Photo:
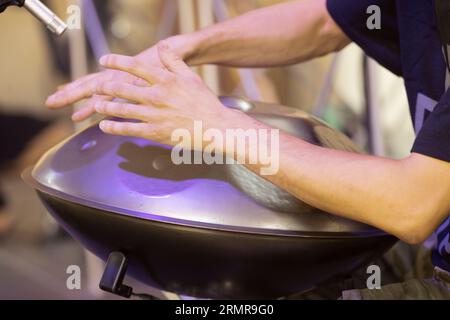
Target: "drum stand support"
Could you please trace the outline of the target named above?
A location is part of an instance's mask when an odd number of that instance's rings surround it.
[[[112,252],[109,256],[99,285],[102,290],[121,296],[121,297],[130,298],[132,294],[132,288],[128,286],[123,284],[123,281],[126,273],[127,267],[127,259],[125,255],[120,252]]]
[[[125,254],[117,251],[110,254],[106,263],[104,271],[100,281],[99,287],[104,291],[126,298],[130,298],[133,296],[140,298],[144,300],[158,300],[157,298],[151,295],[145,294],[138,294],[134,293],[132,288],[128,286],[123,283],[126,273],[128,264],[128,260]]]

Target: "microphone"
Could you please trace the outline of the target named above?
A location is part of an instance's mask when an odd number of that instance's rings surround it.
[[[25,8],[34,16],[44,24],[50,31],[60,37],[67,29],[67,25],[52,11],[39,0],[0,0],[0,12],[2,12],[9,6],[13,5]]]

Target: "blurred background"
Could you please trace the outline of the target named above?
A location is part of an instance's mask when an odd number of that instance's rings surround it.
[[[67,7],[72,4],[79,5],[82,10],[82,22],[89,27],[79,30],[71,30],[61,38],[56,38],[26,11],[18,8],[9,8],[7,13],[0,15],[0,182],[0,299],[80,299],[113,298],[100,292],[97,288],[102,266],[96,259],[88,254],[58,227],[39,202],[32,190],[20,180],[20,172],[36,162],[43,152],[79,129],[70,122],[71,110],[49,111],[44,107],[45,98],[54,91],[57,85],[68,82],[72,78],[97,70],[97,57],[109,50],[118,53],[134,55],[171,35],[195,30],[212,23],[261,7],[283,2],[279,0],[58,0],[43,1],[63,19],[68,16]],[[221,95],[234,95],[292,106],[318,115],[353,138],[357,143],[371,153],[396,158],[400,158],[409,154],[414,136],[402,80],[366,59],[358,47],[351,45],[340,53],[286,68],[239,70],[229,68],[203,67],[198,69],[212,89]],[[66,290],[67,267],[71,265],[79,265],[82,271],[82,290]],[[99,25],[104,34],[96,33]]]

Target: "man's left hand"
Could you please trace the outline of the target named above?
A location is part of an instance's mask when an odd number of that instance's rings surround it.
[[[187,129],[192,132],[195,121],[201,121],[204,129],[212,128],[225,129],[226,124],[236,120],[236,112],[223,106],[216,95],[212,93],[199,76],[195,73],[178,57],[172,52],[166,43],[162,41],[158,49],[163,68],[148,65],[132,57],[117,55],[106,55],[100,61],[101,65],[107,68],[127,72],[148,82],[148,87],[139,86],[123,82],[112,82],[108,81],[97,84],[96,94],[114,97],[130,101],[130,103],[120,102],[98,101],[94,107],[97,112],[104,115],[132,120],[128,122],[105,120],[100,123],[101,130],[109,134],[139,137],[170,145],[175,144],[170,137],[175,129]]]

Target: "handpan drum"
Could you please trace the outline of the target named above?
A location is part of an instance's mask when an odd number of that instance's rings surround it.
[[[381,254],[396,242],[395,238],[369,226],[334,216],[311,207],[241,166],[236,164],[210,165],[175,165],[171,160],[171,148],[151,141],[135,138],[106,135],[95,124],[59,144],[47,152],[34,168],[24,172],[24,179],[35,188],[41,200],[64,229],[90,251],[105,261],[111,252],[122,252],[128,259],[127,274],[152,287],[194,297],[220,299],[279,298],[306,290],[336,276],[344,276]],[[223,104],[231,108],[236,108],[265,123],[317,145],[358,153],[358,148],[346,137],[312,116],[292,108],[228,97],[221,97]]]

